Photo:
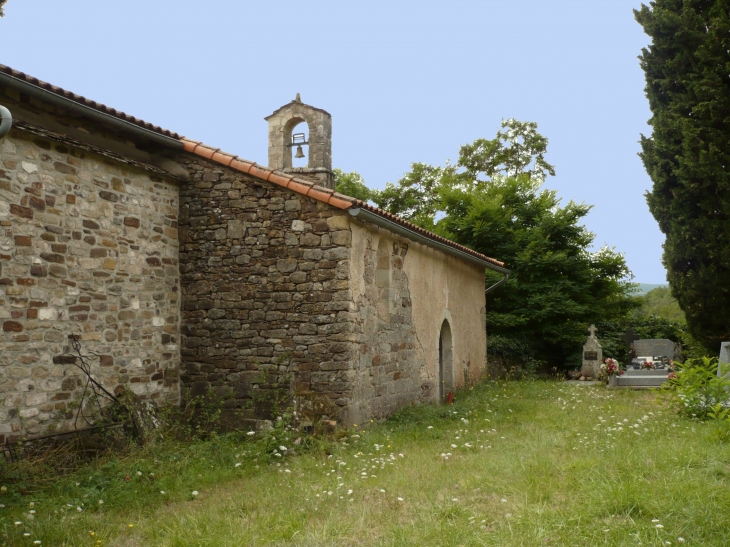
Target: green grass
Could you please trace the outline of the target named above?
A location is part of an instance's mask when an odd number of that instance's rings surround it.
[[[489,383],[460,394],[454,406],[411,408],[385,423],[352,430],[340,442],[322,443],[300,453],[292,438],[280,441],[290,450],[281,458],[263,452],[264,440],[232,436],[191,444],[169,443],[137,451],[123,458],[99,462],[74,475],[21,494],[14,483],[0,497],[0,531],[7,545],[31,545],[36,538],[44,545],[195,546],[285,545],[290,546],[567,546],[680,545],[723,546],[730,544],[730,446],[719,441],[713,424],[688,421],[666,411],[655,392],[618,391],[547,381]],[[36,514],[28,520],[29,502],[33,501]]]

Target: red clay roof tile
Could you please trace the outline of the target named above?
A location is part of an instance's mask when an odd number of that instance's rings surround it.
[[[332,196],[333,192],[332,190],[315,185],[307,192],[307,196],[322,202],[328,203]]]
[[[83,105],[108,114],[147,129],[175,139],[179,139],[180,135],[136,118],[92,100],[86,98],[33,77],[4,65],[0,64],[0,71],[13,77],[31,84],[66,98]]]
[[[342,209],[348,209],[354,204],[354,200],[351,198],[343,199],[343,195],[335,193],[329,198],[328,203],[333,206]]]
[[[212,154],[211,160],[215,161],[224,165],[228,167],[234,158],[234,156],[219,151]]]
[[[254,164],[250,162],[236,158],[235,160],[234,158],[228,166],[232,168],[245,173],[248,173],[251,168]]]
[[[340,194],[301,179],[263,167],[208,146],[200,142],[187,139],[174,132],[169,131],[86,98],[33,77],[4,65],[0,64],[0,71],[4,73],[37,86],[41,88],[79,103],[161,134],[181,141],[185,151],[208,159],[218,163],[267,181],[284,186],[293,191],[327,203],[340,209],[347,209],[354,206],[363,208],[434,240],[453,247],[487,262],[504,267],[503,263],[428,231],[383,210],[351,197]],[[290,103],[276,110],[272,115],[287,107]]]
[[[256,164],[254,164],[250,169],[248,173],[251,175],[264,180],[267,180],[269,175],[272,173],[272,169],[265,168]]]
[[[267,180],[280,186],[287,187],[291,179],[275,172],[272,172],[269,176]]]
[[[313,185],[311,182],[296,178],[291,180],[288,186],[289,189],[304,195],[306,195]]]

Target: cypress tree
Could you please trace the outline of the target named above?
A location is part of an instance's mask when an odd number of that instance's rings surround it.
[[[652,114],[649,123],[653,129],[651,137],[641,136],[642,159],[654,187],[647,195],[649,208],[666,237],[663,259],[672,293],[685,313],[690,333],[710,351],[718,352],[720,340],[730,340],[730,4],[727,0],[656,0],[634,11],[636,19],[653,41],[638,58],[646,76],[646,93]]]

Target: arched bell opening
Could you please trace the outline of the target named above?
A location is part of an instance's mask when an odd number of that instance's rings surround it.
[[[446,402],[449,393],[453,392],[454,385],[453,349],[452,332],[448,320],[444,320],[441,326],[439,337],[439,398],[440,402]]]
[[[284,140],[286,148],[284,160],[285,167],[294,168],[310,167],[310,145],[310,133],[308,123],[302,118],[295,117],[289,120],[284,129]]]

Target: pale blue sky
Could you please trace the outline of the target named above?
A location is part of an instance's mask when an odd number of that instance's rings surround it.
[[[537,122],[541,133],[549,138],[547,161],[556,166],[557,175],[546,182],[561,198],[595,205],[585,223],[596,235],[595,246],[610,245],[624,253],[637,282],[665,283],[665,272],[661,262],[662,237],[643,197],[651,183],[638,156],[640,132],[650,133],[645,121],[650,117],[637,56],[648,41],[631,13],[641,0],[375,1],[362,2],[306,0],[208,1],[166,0],[9,0],[0,23],[0,62],[188,137],[263,164],[267,164],[266,116],[301,92],[302,101],[327,110],[333,115],[333,164],[347,171],[359,171],[371,187],[381,188],[389,181],[395,181],[416,161],[438,164],[457,157],[459,146],[480,137],[493,138],[503,117]]]

